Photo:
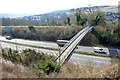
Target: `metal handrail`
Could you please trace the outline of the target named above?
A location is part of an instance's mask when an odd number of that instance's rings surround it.
[[[60,56],[59,54],[55,60],[55,62],[58,58],[59,57],[60,57],[63,52],[67,49],[74,40],[76,40],[77,37],[90,27],[91,26],[86,27],[83,29],[72,38],[69,42],[65,44],[60,54]]]
[[[64,56],[65,57],[63,61],[61,62],[60,63],[61,66],[67,58],[75,48],[82,39],[93,27],[94,26],[91,27],[87,30],[86,31],[75,44],[74,44],[72,48],[72,49],[68,52],[69,53]],[[80,35],[79,34],[79,36],[80,36]]]
[[[78,33],[69,41],[70,43],[65,44],[65,46],[63,47],[65,47],[69,44],[77,37],[84,31],[91,26],[87,26],[89,27],[86,27],[83,29]]]

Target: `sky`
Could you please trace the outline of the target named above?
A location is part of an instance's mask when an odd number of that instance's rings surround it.
[[[41,14],[53,11],[60,10],[73,9],[71,8],[85,7],[89,5],[95,6],[106,5],[118,5],[118,3],[120,0],[0,0],[0,13],[4,13],[15,14],[19,14],[23,13],[28,14]]]

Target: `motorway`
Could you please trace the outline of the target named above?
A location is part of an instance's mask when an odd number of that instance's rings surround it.
[[[33,41],[21,39],[16,39],[8,40],[4,37],[0,37],[0,40],[4,41],[17,43],[30,45],[34,46],[38,46],[48,48],[58,49],[58,45],[55,43],[49,42],[51,43],[47,42],[37,41]],[[80,46],[79,45],[77,49],[74,50],[77,52],[84,52],[91,53],[95,53],[94,50],[94,48],[92,47]],[[116,53],[116,50],[114,49],[103,48],[106,53],[109,54],[110,54],[110,50],[113,50],[113,53]]]
[[[111,59],[109,58],[100,57],[92,56],[84,55],[76,54],[72,54],[72,55],[69,61],[67,62],[81,65],[89,64],[87,63],[92,63],[96,65],[94,66],[98,66],[109,65],[111,64]],[[41,52],[49,54],[56,56],[59,55],[59,52],[57,51],[44,49],[31,47],[19,45],[12,44],[10,43],[0,42],[0,47],[5,48],[10,48],[15,50],[19,50],[20,51],[27,48],[33,49],[39,52]],[[16,42],[16,39],[12,39],[14,40],[8,40],[10,41],[14,41],[15,40]],[[57,47],[57,44],[53,43],[50,44],[55,44]],[[29,42],[31,41],[26,40]],[[19,40],[18,38],[17,40]],[[47,42],[46,44],[48,44]],[[39,43],[40,45],[40,42]]]

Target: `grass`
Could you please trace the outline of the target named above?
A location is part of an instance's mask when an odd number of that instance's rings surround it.
[[[88,78],[96,78],[94,77],[103,78],[101,77],[108,78],[118,78],[119,77],[118,70],[118,65],[116,64],[117,65],[113,65],[109,68],[101,70],[100,72],[92,75],[86,76]]]
[[[41,78],[39,77],[48,78],[116,78],[120,75],[117,74],[118,70],[118,66],[117,65],[113,65],[107,66],[103,65],[102,67],[96,67],[92,64],[87,65],[83,66],[79,65],[75,65],[71,63],[68,63],[61,67],[61,71],[58,73],[53,73],[55,72],[48,74],[50,75],[46,75],[42,76],[44,74],[39,74],[41,75],[40,77],[35,74],[36,71],[31,70],[29,67],[25,67],[21,65],[17,64],[10,63],[9,61],[4,61],[2,65],[3,66],[2,77],[5,78]],[[3,58],[2,60],[4,60]]]
[[[0,75],[1,73],[0,77],[3,78],[36,78],[34,77],[38,78],[38,77],[33,70],[20,64],[14,63],[10,62],[12,61],[6,60],[1,56],[3,55],[0,55],[0,66],[2,69],[2,71],[0,71]],[[0,50],[1,52],[1,48]],[[1,70],[1,69],[0,68],[0,70]]]
[[[2,77],[5,78],[41,78],[39,77],[48,78],[116,78],[120,75],[117,74],[118,70],[117,71],[118,67],[117,65],[113,66],[115,65],[111,66],[113,65],[109,66],[104,66],[104,65],[101,67],[95,67],[95,66],[91,64],[83,66],[79,65],[75,65],[70,63],[68,63],[63,66],[62,67],[60,72],[58,73],[54,73],[54,72],[48,75],[46,75],[42,76],[42,73],[40,77],[35,74],[34,75],[35,71],[31,70],[29,67],[25,67],[21,65],[17,64],[10,63],[9,61],[5,62],[7,61],[4,61],[2,67],[3,65]],[[3,58],[2,60],[4,60]]]
[[[37,76],[39,75],[37,74],[34,74],[38,72],[39,71],[37,70],[29,68],[31,67],[26,67],[20,64],[14,63],[10,62],[12,61],[7,61],[2,58],[1,57],[0,59],[2,59],[2,78],[42,78],[40,77],[45,78],[118,78],[119,74],[118,73],[118,65],[115,60],[114,63],[109,64],[111,65],[105,65],[107,64],[100,66],[96,66],[96,63],[92,61],[89,60],[86,64],[85,62],[85,65],[75,65],[71,62],[64,64],[61,68],[59,73],[53,72],[48,75],[44,74],[42,73],[44,72],[39,72],[41,74],[39,74],[41,76]]]
[[[38,72],[34,72],[37,76],[41,77],[41,74],[45,75],[44,74],[44,73],[48,75],[49,73],[54,72],[58,70],[58,66],[54,65],[56,64],[49,60],[53,57],[52,55],[48,55],[43,53],[36,52],[35,50],[27,49],[26,49],[21,52],[19,52],[15,50],[13,50],[9,48],[10,49],[2,49],[2,58],[3,58],[8,61],[10,61],[15,64],[23,65],[24,67],[28,67],[34,71],[38,70],[36,71]],[[11,73],[11,71],[12,73],[14,69],[8,68],[3,66],[3,68],[6,68],[4,69]],[[43,70],[43,74],[42,72]]]
[[[27,67],[25,67],[19,64],[15,64],[10,61],[7,61],[2,58],[2,63],[0,63],[1,66],[2,64],[2,78],[36,78],[34,77],[38,78],[38,77],[35,73],[34,75],[34,71]]]
[[[101,54],[92,53],[80,52],[74,52],[77,54],[89,55],[94,56],[107,57],[111,57],[109,55]]]
[[[118,66],[116,65],[110,64],[112,65],[104,65],[97,67],[96,67],[92,61],[91,63],[87,62],[90,64],[80,65],[75,65],[71,63],[68,63],[61,67],[61,69],[60,73],[51,73],[50,75],[46,75],[45,77],[50,78],[117,78],[119,76],[117,72],[118,72]]]
[[[31,47],[44,49],[56,51],[58,51],[58,49],[50,48],[45,47],[37,46],[30,45],[17,43],[5,41],[0,40],[2,42],[13,44],[18,45]],[[94,56],[107,57],[111,57],[109,55],[101,54],[92,53],[80,52],[76,52],[76,51],[73,53],[84,55],[89,55]]]

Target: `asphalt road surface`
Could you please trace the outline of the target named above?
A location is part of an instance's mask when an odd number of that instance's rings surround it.
[[[88,55],[90,56],[86,55],[74,54],[73,53],[69,61],[67,62],[81,65],[85,65],[89,63],[95,65],[93,66],[97,66],[110,65],[111,63],[111,59],[109,58],[100,57],[92,56]],[[48,53],[46,54],[56,55],[54,56],[59,55],[59,52],[57,51],[43,49],[30,47],[26,46],[12,44],[3,42],[0,42],[0,47],[3,48],[12,48],[10,49],[22,51],[24,49],[28,48],[33,49],[39,52]]]
[[[8,40],[4,37],[0,37],[0,40],[4,41],[13,42],[17,43],[30,45],[34,46],[38,46],[48,48],[58,49],[58,45],[56,43],[48,42],[37,41],[33,41],[21,39],[14,39]],[[94,53],[96,53],[94,51],[94,47],[78,46],[77,50],[76,48],[75,51],[80,52]],[[106,53],[106,54],[111,55],[118,55],[118,53],[117,49],[115,49],[103,48]]]

